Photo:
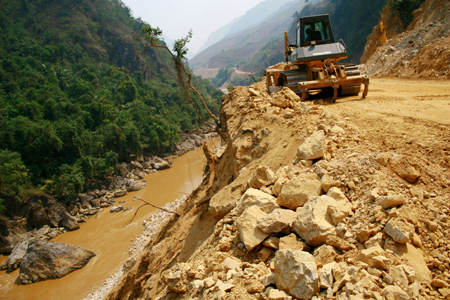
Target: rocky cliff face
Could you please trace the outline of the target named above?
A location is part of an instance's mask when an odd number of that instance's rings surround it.
[[[140,256],[135,258],[132,265],[105,299],[331,299],[438,299],[448,296],[450,261],[446,239],[450,233],[447,183],[445,178],[432,176],[440,166],[412,152],[407,153],[387,147],[381,148],[371,141],[371,134],[328,112],[326,106],[300,102],[298,96],[287,89],[272,95],[267,94],[264,82],[247,87],[237,87],[222,100],[221,120],[228,139],[222,147],[213,151],[204,146],[210,172],[200,187],[194,191],[179,210],[181,216],[172,216],[167,225],[159,229]]]
[[[414,20],[404,32],[399,33],[399,24],[397,18],[392,15],[388,8],[384,10],[381,20],[387,26],[388,32],[388,42],[376,50],[379,37],[379,30],[378,26],[374,28],[372,35],[368,37],[368,40],[362,60],[366,65],[366,69],[369,75],[382,76],[392,76],[405,78],[450,79],[450,4],[448,1],[436,0],[427,0],[418,10],[414,12]]]

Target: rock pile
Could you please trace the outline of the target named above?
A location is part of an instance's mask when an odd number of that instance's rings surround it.
[[[99,190],[97,189],[87,193],[79,194],[78,201],[70,205],[68,211],[78,222],[84,222],[90,217],[107,207],[111,207],[109,212],[118,212],[126,210],[122,205],[115,205],[116,199],[125,196],[129,192],[141,190],[147,186],[144,179],[147,174],[166,169],[171,167],[172,161],[155,156],[148,158],[142,156],[128,163],[120,163],[119,168],[120,176],[115,176],[112,181],[108,190]]]
[[[224,106],[232,139],[235,181],[211,198],[209,212],[218,220],[213,233],[186,262],[176,263],[162,273],[160,282],[164,288],[158,295],[162,299],[168,296],[180,299],[444,299],[450,295],[450,247],[446,241],[450,234],[450,227],[447,185],[427,185],[430,179],[429,164],[417,157],[391,152],[371,151],[370,141],[356,128],[326,112],[324,107],[299,102],[295,95],[283,92],[273,95],[266,94],[264,83],[256,83],[249,88],[238,87],[226,98]],[[277,128],[282,122],[290,129],[285,132]],[[232,193],[243,187],[239,198]],[[294,141],[294,147],[285,141]]]

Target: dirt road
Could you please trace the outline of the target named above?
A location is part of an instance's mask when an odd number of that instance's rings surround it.
[[[368,98],[362,100],[360,97],[351,97],[337,100],[336,103],[327,105],[327,110],[348,119],[348,123],[352,123],[365,132],[365,138],[370,140],[375,149],[367,149],[371,151],[393,151],[407,155],[415,155],[440,166],[441,170],[435,170],[435,181],[450,188],[450,83],[446,81],[428,81],[420,80],[390,79],[382,79],[371,79]]]
[[[329,108],[346,116],[355,120],[362,119],[361,125],[368,124],[369,119],[372,122],[377,120],[383,123],[382,127],[386,126],[386,122],[390,122],[416,125],[420,124],[425,126],[440,127],[445,127],[450,125],[450,82],[446,81],[428,81],[397,79],[371,79],[368,98],[361,101],[356,97],[342,99],[337,101],[337,104]]]

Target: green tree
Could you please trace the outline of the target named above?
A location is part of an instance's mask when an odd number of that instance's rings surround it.
[[[192,37],[192,30],[183,38],[176,40],[173,47],[173,53],[161,39],[162,34],[162,30],[158,27],[155,28],[149,25],[143,27],[141,32],[137,37],[138,40],[144,43],[144,48],[137,54],[144,54],[147,49],[153,47],[166,49],[170,54],[175,64],[178,80],[182,88],[183,95],[195,106],[194,102],[189,94],[186,83],[192,91],[196,94],[203,104],[203,108],[207,111],[209,116],[215,121],[218,133],[224,141],[228,140],[225,133],[221,132],[218,118],[212,114],[201,94],[197,90],[191,83],[192,77],[191,73],[186,68],[184,64],[186,53],[187,55],[188,50],[186,46]],[[197,109],[197,114],[207,128],[208,127],[201,116],[200,112]],[[187,81],[184,80],[185,76],[187,76]]]
[[[7,150],[0,150],[0,196],[6,197],[10,197],[16,200],[20,200],[21,196],[24,194],[25,190],[29,184],[29,174],[28,170],[22,161],[21,157],[19,153]],[[5,200],[0,197],[0,213],[3,213],[5,207],[1,203]]]
[[[62,164],[57,173],[53,176],[52,180],[48,187],[52,193],[60,198],[67,199],[75,196],[84,189],[85,178],[81,166],[78,164],[70,165],[66,164]]]

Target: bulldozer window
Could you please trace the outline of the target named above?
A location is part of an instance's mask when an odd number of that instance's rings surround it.
[[[304,26],[304,39],[306,42],[315,41],[319,41],[326,40],[330,39],[329,28],[326,21],[319,21],[317,22],[305,23]]]

